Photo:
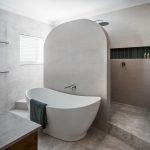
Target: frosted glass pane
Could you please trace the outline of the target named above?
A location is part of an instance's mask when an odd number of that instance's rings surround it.
[[[40,38],[33,37],[22,35],[20,35],[20,63],[23,64],[42,64],[43,62],[43,53],[44,41]]]

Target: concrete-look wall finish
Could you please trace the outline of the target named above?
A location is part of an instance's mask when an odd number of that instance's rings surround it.
[[[115,60],[111,60],[111,71],[112,75],[111,78],[112,100],[123,103],[134,105],[147,108],[150,108],[150,91],[149,93],[150,85],[150,60],[148,59],[121,59],[123,60],[115,59],[117,60],[113,59]],[[126,66],[124,67],[122,67],[122,62],[126,62]]]
[[[107,42],[107,38],[105,33],[103,29],[97,24],[92,21],[81,19],[83,20],[78,20],[65,23],[60,25],[53,29],[51,33],[48,36],[45,43],[44,54],[45,63],[44,64],[44,86],[48,88],[67,93],[81,95],[98,96],[102,97],[102,101],[100,109],[97,116],[96,123],[96,127],[106,127],[104,124],[108,118],[109,100],[109,85],[108,81],[109,75],[109,68],[107,68],[108,62],[107,56],[109,57]],[[78,87],[76,91],[71,91],[71,89],[64,89],[65,86],[72,85],[70,84],[74,84]]]
[[[150,11],[150,3],[147,4],[145,4],[138,6],[132,7],[117,11],[93,17],[94,18],[90,18],[94,20],[99,19],[101,19],[110,23],[109,25],[104,27],[106,30],[109,36],[110,40],[110,46],[111,48],[128,47],[148,46],[150,45],[150,29],[149,31],[150,21],[149,17]]]
[[[0,71],[10,70],[9,71],[9,73],[5,74],[0,74],[0,111],[7,110],[14,105],[14,102],[21,99],[25,98],[25,91],[30,88],[37,87],[43,87],[43,65],[20,65],[19,58],[20,54],[19,49],[20,51],[20,42],[19,35],[22,34],[38,37],[45,39],[50,30],[49,26],[43,23],[38,22],[28,18],[21,16],[2,10],[0,10],[0,41],[7,41],[10,43],[8,44],[0,44]]]
[[[112,100],[133,105],[150,108],[150,99],[149,101],[150,96],[149,92],[150,86],[150,80],[149,75],[150,71],[149,67],[150,63],[149,64],[150,60],[131,60],[127,59],[129,60],[111,60],[111,90]],[[132,7],[102,15],[97,16],[92,18],[93,19],[104,19],[102,20],[107,21],[110,23],[109,25],[104,27],[109,35],[110,41],[110,48],[131,47],[146,46],[150,46],[150,21],[149,17],[150,11],[150,3],[142,5],[133,7]],[[125,61],[126,63],[126,68],[123,69],[121,66],[121,62],[122,62]]]

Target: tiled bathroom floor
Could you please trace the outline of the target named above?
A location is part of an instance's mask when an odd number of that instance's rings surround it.
[[[87,136],[83,139],[79,141],[73,142],[65,142],[61,140],[54,138],[48,135],[44,134],[40,132],[39,135],[39,141],[38,150],[136,150],[130,146],[126,144],[122,141],[109,134],[107,134],[104,132],[93,127],[91,127],[88,132]],[[29,119],[29,113],[27,110],[16,109],[9,111],[24,118]]]
[[[111,118],[110,122],[121,128],[134,135],[147,142],[148,143],[150,143],[150,110],[137,107],[129,105],[117,103],[112,103]]]
[[[79,141],[73,142],[65,142],[61,140],[57,139],[42,133],[39,134],[39,144],[38,146],[39,150],[135,150],[135,149],[126,144],[122,141],[108,134],[104,133],[104,132],[92,127],[89,131],[86,137],[83,139]]]

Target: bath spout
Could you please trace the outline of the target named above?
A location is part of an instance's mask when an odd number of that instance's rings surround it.
[[[72,91],[77,89],[76,85],[73,84],[65,87],[64,88],[64,89],[71,88],[72,90]]]

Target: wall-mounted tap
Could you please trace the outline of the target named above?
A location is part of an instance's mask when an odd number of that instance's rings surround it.
[[[69,88],[72,89],[72,91],[76,90],[77,88],[78,87],[74,84],[70,85],[63,88],[65,89]]]
[[[122,68],[126,66],[126,63],[124,62],[122,62]]]

